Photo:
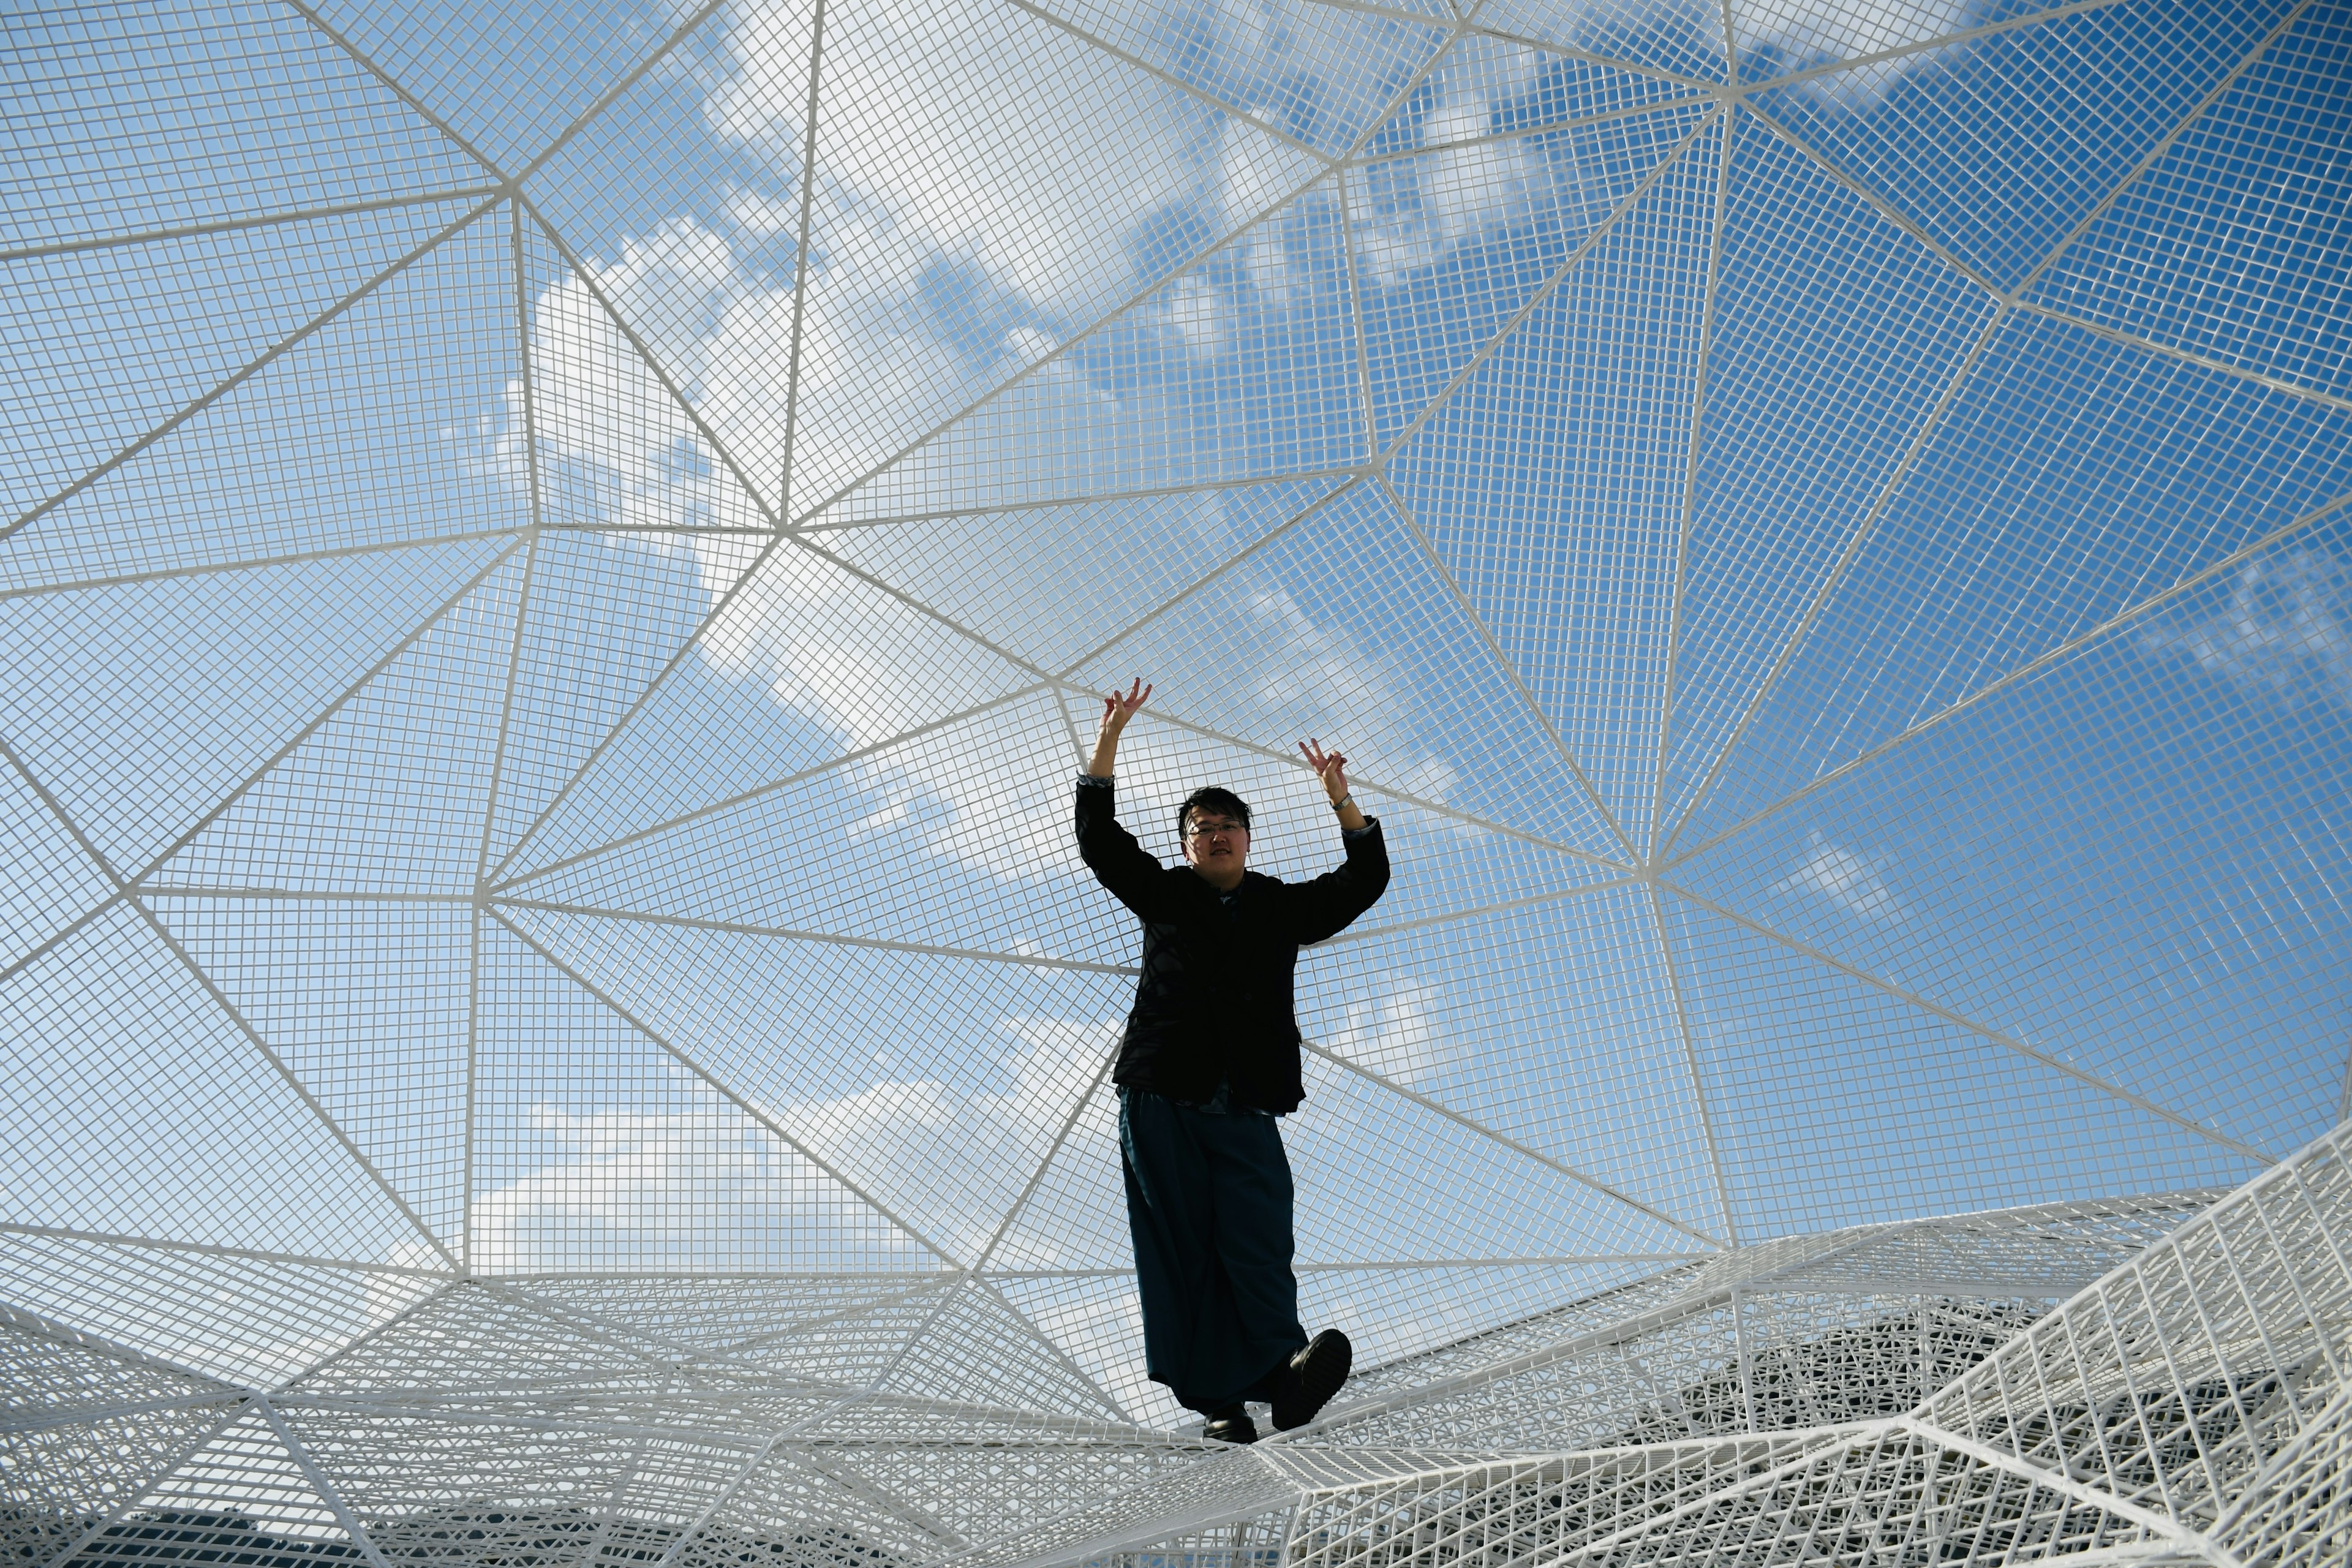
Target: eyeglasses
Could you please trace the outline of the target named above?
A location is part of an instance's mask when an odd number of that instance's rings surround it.
[[[1184,837],[1194,839],[1219,837],[1246,836],[1248,829],[1238,823],[1221,822],[1217,823],[1196,823],[1187,826],[1184,830]]]

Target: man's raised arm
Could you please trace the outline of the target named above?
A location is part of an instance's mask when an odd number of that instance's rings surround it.
[[[1148,700],[1153,689],[1143,684],[1138,677],[1126,695],[1114,691],[1105,696],[1103,712],[1099,721],[1097,740],[1092,762],[1086,773],[1088,777],[1109,781],[1113,776],[1117,748],[1127,723]]]
[[[1138,915],[1150,920],[1165,868],[1117,821],[1113,773],[1118,742],[1128,721],[1150,695],[1150,689],[1138,679],[1128,693],[1106,695],[1095,752],[1088,769],[1078,777],[1076,794],[1075,827],[1082,858],[1102,884]]]
[[[1341,867],[1299,886],[1294,938],[1304,944],[1326,940],[1345,927],[1380,899],[1390,880],[1390,866],[1379,822],[1365,816],[1356,805],[1345,772],[1346,758],[1337,752],[1324,752],[1317,741],[1300,742],[1300,750],[1323,784],[1342,830],[1347,859]]]

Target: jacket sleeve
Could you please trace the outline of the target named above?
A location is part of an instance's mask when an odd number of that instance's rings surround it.
[[[1147,852],[1116,819],[1115,786],[1107,782],[1079,784],[1076,786],[1076,830],[1080,856],[1100,883],[1129,910],[1147,921],[1167,919],[1166,867]]]
[[[1326,940],[1340,931],[1378,900],[1389,884],[1390,868],[1382,830],[1376,819],[1369,819],[1370,832],[1346,839],[1346,860],[1340,868],[1294,888],[1290,900],[1293,940],[1303,945]]]

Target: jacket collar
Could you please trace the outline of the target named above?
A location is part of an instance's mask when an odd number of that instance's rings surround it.
[[[1260,889],[1275,884],[1276,879],[1255,870],[1245,869],[1243,879],[1234,889],[1234,896],[1248,899],[1254,897]],[[1221,898],[1224,896],[1196,871],[1190,864],[1186,863],[1175,868],[1191,877],[1211,896]]]

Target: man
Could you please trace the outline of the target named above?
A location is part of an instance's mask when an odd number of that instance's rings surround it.
[[[1116,1065],[1122,1162],[1143,1313],[1149,1375],[1205,1417],[1204,1435],[1231,1443],[1256,1440],[1245,1400],[1269,1402],[1275,1426],[1286,1430],[1311,1421],[1348,1376],[1353,1351],[1344,1332],[1326,1329],[1310,1342],[1298,1322],[1293,1260],[1292,1181],[1276,1121],[1303,1100],[1293,988],[1297,949],[1340,931],[1382,895],[1390,872],[1380,824],[1360,813],[1348,788],[1344,756],[1300,742],[1339,816],[1347,859],[1339,869],[1296,886],[1248,870],[1250,807],[1224,788],[1198,789],[1181,806],[1177,821],[1186,865],[1171,869],[1146,852],[1116,819],[1113,772],[1119,735],[1151,691],[1138,679],[1127,693],[1107,696],[1093,762],[1076,784],[1076,824],[1081,856],[1104,886],[1144,922],[1141,974]]]

